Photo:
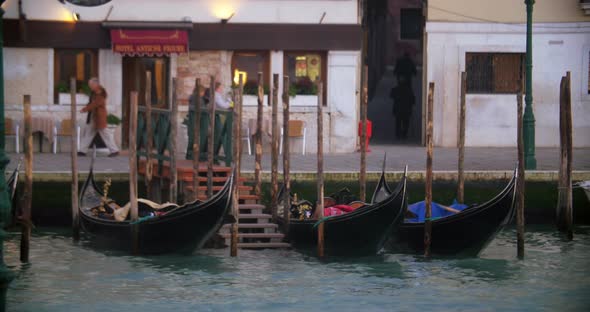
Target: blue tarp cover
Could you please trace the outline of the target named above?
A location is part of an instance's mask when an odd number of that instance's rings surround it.
[[[416,203],[415,203],[408,206],[408,210],[415,214],[418,217],[404,220],[407,222],[425,222],[425,201],[421,201]],[[452,212],[448,211],[443,208],[440,204],[433,202],[432,207],[431,213],[432,219],[442,218],[455,214]],[[461,211],[469,206],[463,204],[459,204],[455,199],[452,204],[448,207]]]

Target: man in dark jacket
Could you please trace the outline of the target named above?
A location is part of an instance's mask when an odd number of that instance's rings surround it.
[[[393,107],[392,112],[395,118],[396,122],[396,137],[399,139],[403,139],[407,138],[408,131],[409,127],[409,122],[412,112],[413,107],[415,103],[415,97],[412,88],[408,82],[404,82],[399,84],[391,90],[390,96],[393,100]]]

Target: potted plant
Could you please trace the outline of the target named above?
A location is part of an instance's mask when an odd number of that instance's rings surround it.
[[[110,128],[114,128],[118,127],[121,123],[121,119],[118,117],[112,114],[108,114],[107,117],[107,126]]]
[[[258,85],[257,81],[249,80],[244,84],[243,95],[243,106],[258,106]],[[263,86],[264,92],[263,103],[268,103],[269,86],[265,85]]]
[[[318,91],[317,89],[317,85],[313,82],[307,76],[302,78],[298,78],[295,83],[291,84],[289,90],[289,94],[291,98],[291,106],[317,106],[318,101],[317,96]]]
[[[71,105],[71,98],[70,89],[68,84],[62,81],[62,82],[58,83],[56,87],[56,91],[58,94],[58,104],[63,105]],[[81,83],[77,85],[80,86],[79,87],[76,93],[76,105],[84,105],[88,104],[91,91],[89,87],[86,83]]]

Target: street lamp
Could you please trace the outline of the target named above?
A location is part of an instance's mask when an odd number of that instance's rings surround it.
[[[525,109],[523,117],[523,133],[525,164],[525,169],[530,170],[535,170],[537,166],[535,155],[535,119],[533,111],[532,82],[532,20],[533,6],[535,2],[534,0],[525,0],[527,17],[526,53],[525,70],[526,68],[525,97]]]
[[[6,234],[3,227],[10,217],[11,204],[9,198],[7,190],[7,185],[5,179],[5,170],[9,160],[5,153],[5,136],[4,113],[4,91],[3,68],[3,20],[4,10],[0,7],[0,307],[0,311],[6,311],[6,294],[8,286],[14,277],[14,274],[5,266],[3,253],[4,241]],[[0,6],[3,4],[6,0],[0,0]]]

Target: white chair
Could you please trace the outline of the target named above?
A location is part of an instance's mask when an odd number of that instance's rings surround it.
[[[288,128],[289,130],[289,138],[302,138],[302,155],[305,155],[306,147],[306,128],[304,120],[289,120]],[[282,154],[284,138],[284,131],[281,126],[280,136],[281,134],[279,151],[281,155]]]
[[[18,122],[14,122],[11,118],[5,118],[5,136],[7,137],[14,136],[15,138],[15,152],[18,154],[20,151],[20,144],[19,140],[20,136],[20,126]]]
[[[71,137],[72,135],[71,131],[72,127],[72,119],[63,119],[59,124],[59,128],[56,124],[53,129],[53,153],[56,154],[57,152],[57,148],[58,142],[60,137]],[[76,138],[78,147],[80,146],[81,134],[79,124],[76,127]]]
[[[250,128],[249,127],[245,127],[245,129],[242,129],[242,135],[241,139],[244,140],[246,140],[248,148],[248,155],[252,155],[251,140]]]

